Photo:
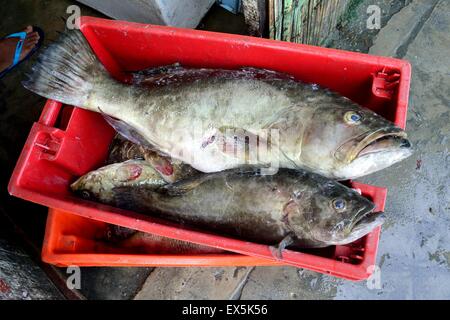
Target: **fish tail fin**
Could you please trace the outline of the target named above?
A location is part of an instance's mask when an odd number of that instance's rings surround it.
[[[100,77],[107,76],[106,70],[96,57],[84,36],[79,30],[64,32],[56,42],[52,44],[39,56],[38,61],[32,68],[31,72],[28,76],[28,80],[22,82],[23,86],[29,90],[44,97],[62,102],[62,103],[86,108],[86,103],[93,87],[94,79]]]

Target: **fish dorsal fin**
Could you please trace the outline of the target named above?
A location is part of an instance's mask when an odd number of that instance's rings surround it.
[[[133,83],[135,84],[139,84],[142,82],[148,81],[151,79],[155,79],[162,75],[169,73],[173,73],[174,72],[182,69],[181,65],[178,63],[174,63],[174,64],[156,67],[153,67],[142,70],[135,72],[132,73],[133,79]]]
[[[244,67],[237,69],[196,68],[183,66],[176,62],[175,64],[158,67],[154,67],[132,73],[133,84],[146,87],[159,87],[169,85],[177,85],[183,83],[191,83],[199,80],[219,78],[225,80],[241,79],[246,80],[256,80],[274,83],[282,81],[294,81],[293,76],[284,73],[251,67]]]
[[[285,73],[271,70],[252,67],[243,67],[239,69],[239,71],[242,75],[245,78],[258,80],[273,81],[294,81],[295,79],[292,75]]]
[[[105,113],[99,108],[99,111],[104,118],[107,122],[109,124],[124,138],[138,145],[143,146],[150,149],[155,149],[155,147],[146,139],[134,128],[130,125],[124,121],[117,118],[111,116]]]
[[[133,80],[133,84],[136,85],[153,88],[156,87],[161,87],[169,85],[175,86],[184,83],[190,83],[198,80],[211,78],[212,76],[223,73],[228,74],[229,70],[212,69],[196,68],[183,67],[178,63],[166,66],[146,69],[132,74]]]

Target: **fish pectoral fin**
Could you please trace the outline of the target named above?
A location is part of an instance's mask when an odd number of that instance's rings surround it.
[[[98,109],[101,114],[107,122],[109,124],[123,137],[128,140],[136,144],[137,144],[151,149],[155,147],[147,141],[137,130],[124,121],[111,116],[105,113],[99,108]]]
[[[287,247],[295,242],[296,238],[292,233],[290,233],[281,240],[279,244],[273,246],[269,246],[269,248],[273,256],[274,257],[278,260],[281,260],[282,258],[282,251]]]
[[[267,142],[266,138],[244,129],[228,126],[224,126],[217,129],[216,133],[207,140],[202,146],[206,146],[211,143],[216,143],[220,151],[229,156],[236,158],[242,158],[247,163],[256,163],[259,152],[259,147],[263,145],[267,147]]]

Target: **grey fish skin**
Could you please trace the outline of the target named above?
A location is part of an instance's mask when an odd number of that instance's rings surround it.
[[[163,155],[156,151],[144,146],[138,145],[126,139],[119,134],[117,134],[111,143],[107,161],[106,162],[107,164],[120,163],[129,160],[144,160],[154,167],[155,170],[159,172],[161,176],[166,182],[171,183],[190,177],[200,174],[199,172],[190,166],[178,160],[173,159],[169,156]]]
[[[411,155],[412,149],[405,132],[380,116],[328,90],[296,81],[289,76],[272,71],[249,68],[234,70],[189,69],[176,67],[140,74],[142,85],[131,86],[120,83],[111,78],[92,52],[87,42],[79,31],[70,31],[41,55],[28,81],[23,83],[26,88],[45,97],[105,114],[116,119],[111,123],[130,140],[153,146],[160,151],[186,163],[203,172],[215,172],[249,164],[256,165],[307,169],[330,178],[343,180],[362,176],[383,169]],[[234,132],[240,132],[258,143],[253,144],[245,139],[238,139],[237,145],[231,145],[239,150],[258,148],[257,159],[246,154],[236,157],[236,152],[224,146],[234,143]],[[266,139],[261,130],[276,130],[280,139]],[[260,146],[270,144],[270,152],[260,152]]]
[[[284,169],[276,175],[259,175],[252,171],[232,170],[206,175],[153,189],[144,187],[122,187],[114,188],[114,198],[107,204],[146,214],[153,214],[159,217],[205,230],[246,240],[273,245],[280,243],[288,237],[294,237],[294,247],[315,248],[353,242],[383,223],[383,215],[373,212],[374,204],[351,189],[321,176],[303,171],[296,171]]]

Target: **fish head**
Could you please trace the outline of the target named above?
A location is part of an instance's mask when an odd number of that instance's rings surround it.
[[[323,247],[331,245],[339,245],[351,243],[369,233],[384,222],[384,216],[382,212],[374,212],[375,205],[371,201],[364,197],[354,190],[346,187],[336,182],[329,181],[316,190],[305,196],[305,192],[297,199],[297,212],[293,214],[288,215],[289,226],[297,234],[303,238],[308,239],[319,247]]]
[[[305,129],[302,140],[301,162],[311,169],[328,177],[342,180],[356,178],[385,168],[408,157],[412,154],[412,148],[405,131],[395,125],[369,109],[363,108],[345,98],[341,98],[336,102],[332,102],[316,108],[308,125]]]
[[[73,192],[85,199],[107,203],[114,198],[113,189],[117,187],[142,185],[155,186],[159,186],[165,184],[159,173],[149,164],[145,161],[141,160],[130,160],[120,163],[112,164],[90,172],[84,175],[77,180],[70,186]]]

